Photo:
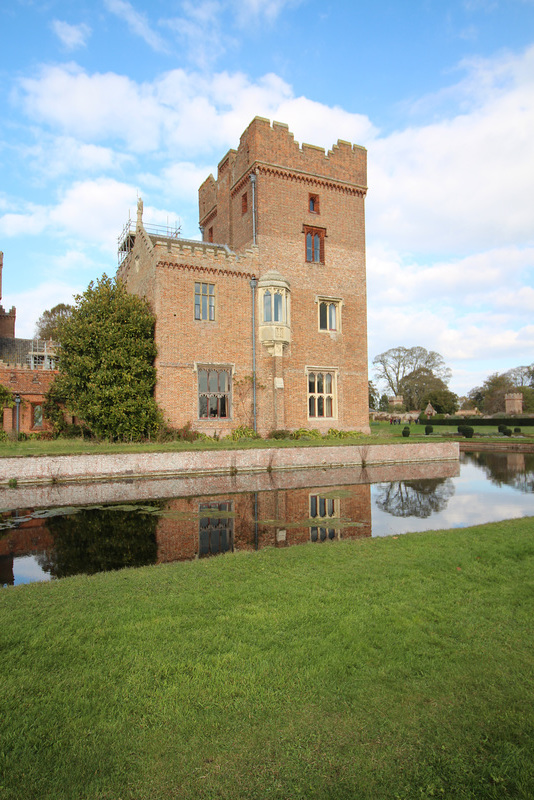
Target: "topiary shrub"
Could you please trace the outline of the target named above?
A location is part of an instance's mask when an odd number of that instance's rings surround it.
[[[506,426],[502,432],[505,436],[510,437],[511,437],[512,433],[512,429],[507,427]]]
[[[457,432],[460,434],[464,434],[464,432],[467,426],[465,424],[461,424],[457,426]]]
[[[474,428],[469,426],[464,426],[463,434],[465,438],[472,438],[474,433]]]
[[[498,425],[498,431],[499,433],[503,433],[507,426],[504,424],[502,423]]]
[[[426,425],[425,428],[425,435],[428,435],[433,433],[433,426],[431,425]]]
[[[410,428],[406,426],[402,431],[402,436],[405,437],[405,438],[410,436]]]
[[[514,434],[521,434],[521,428],[519,427],[514,427]]]

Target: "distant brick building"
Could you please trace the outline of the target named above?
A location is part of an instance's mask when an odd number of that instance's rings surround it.
[[[148,299],[156,315],[157,373],[156,399],[173,428],[191,423],[195,429],[223,435],[239,425],[256,426],[262,436],[274,429],[318,428],[368,431],[368,404],[364,202],[366,191],[366,149],[340,140],[327,154],[322,148],[295,142],[286,125],[256,117],[242,136],[237,150],[230,150],[219,164],[217,181],[211,174],[198,190],[202,242],[183,240],[172,232],[145,227],[141,200],[135,226],[127,226],[121,239],[119,275],[131,291]]]
[[[13,306],[8,313],[0,305],[0,384],[9,390],[17,402],[14,407],[7,407],[3,409],[2,427],[6,432],[17,431],[25,433],[40,432],[50,427],[44,418],[43,411],[44,398],[57,373],[55,369],[55,347],[53,343],[29,339],[15,338],[16,310]],[[3,253],[0,252],[0,300],[3,263]]]

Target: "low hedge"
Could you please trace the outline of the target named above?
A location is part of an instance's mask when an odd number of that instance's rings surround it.
[[[491,426],[497,426],[514,427],[520,425],[525,427],[530,426],[534,426],[534,416],[522,417],[524,416],[510,417],[495,417],[491,418],[481,417],[452,417],[442,419],[432,418],[431,423],[436,426],[443,425]]]

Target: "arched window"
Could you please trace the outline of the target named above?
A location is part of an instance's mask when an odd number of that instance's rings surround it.
[[[318,302],[319,318],[319,331],[341,331],[341,309],[342,303],[341,299],[333,298],[319,298]]]

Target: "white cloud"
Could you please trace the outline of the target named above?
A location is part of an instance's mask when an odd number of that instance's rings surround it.
[[[66,135],[85,141],[122,140],[131,151],[148,153],[160,150],[175,152],[177,147],[184,153],[218,152],[235,145],[242,131],[256,115],[286,121],[299,140],[312,139],[314,143],[329,147],[340,138],[361,142],[377,134],[367,116],[347,112],[338,107],[330,107],[301,97],[295,98],[289,85],[275,74],[268,74],[253,82],[242,73],[218,73],[208,78],[198,73],[189,73],[181,69],[169,71],[152,83],[139,84],[115,73],[89,75],[74,64],[60,66],[43,67],[39,76],[21,80],[19,98],[30,118],[43,122]],[[129,122],[125,124],[126,110]]]
[[[138,13],[130,3],[125,0],[105,0],[105,5],[108,10],[126,22],[131,32],[143,39],[150,48],[158,52],[167,52],[168,48],[161,36],[152,30],[145,14]]]
[[[59,303],[72,303],[74,295],[83,292],[86,287],[78,284],[70,284],[60,281],[48,280],[27,290],[5,295],[2,300],[4,307],[15,306],[17,310],[16,327],[16,336],[22,338],[33,338],[35,331],[35,325],[38,318],[45,310],[53,307]]]
[[[285,8],[291,8],[300,5],[301,0],[234,0],[231,4],[234,10],[238,24],[242,25],[246,25],[250,24],[252,20],[261,18],[265,20],[269,23],[273,23]]]
[[[126,164],[134,162],[132,156],[116,151],[111,148],[87,143],[80,142],[73,137],[40,135],[39,142],[31,147],[21,148],[24,157],[33,161],[35,172],[44,177],[56,179],[60,176],[72,173],[78,174],[86,172],[94,173],[113,172],[121,168]]]
[[[469,249],[532,241],[531,206],[531,175],[534,164],[534,138],[530,135],[534,127],[534,46],[521,55],[470,64],[471,74],[456,89],[466,100],[466,111],[437,122],[407,129],[374,141],[369,157],[369,233],[371,238],[386,239],[391,247],[414,253],[461,252]]]
[[[17,213],[10,213],[0,217],[0,233],[6,236],[35,235],[50,231],[61,232],[62,236],[73,237],[80,243],[91,243],[106,251],[115,253],[117,249],[117,238],[124,225],[128,207],[134,207],[136,203],[136,190],[132,186],[107,178],[99,178],[95,180],[89,180],[76,182],[63,192],[62,197],[56,205],[48,207],[40,207],[30,206]]]
[[[90,27],[83,23],[78,25],[72,25],[66,22],[59,20],[53,20],[51,25],[52,29],[59,39],[65,49],[71,51],[78,48],[86,46],[87,40],[91,33]]]

